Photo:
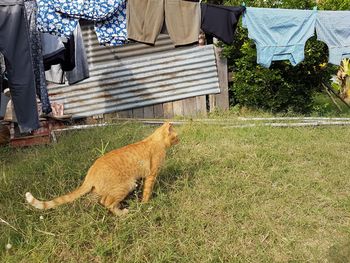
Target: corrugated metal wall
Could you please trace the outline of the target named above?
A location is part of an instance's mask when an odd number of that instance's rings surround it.
[[[157,41],[155,47],[137,43],[125,45],[121,47],[104,47],[99,45],[92,27],[84,26],[83,32],[90,68],[90,78],[74,85],[54,85],[49,87],[49,93],[51,100],[63,103],[65,108],[65,114],[70,114],[74,117],[85,117],[137,108],[172,101],[209,94],[220,93],[214,48],[212,45],[198,47],[174,48],[168,36],[162,34]]]

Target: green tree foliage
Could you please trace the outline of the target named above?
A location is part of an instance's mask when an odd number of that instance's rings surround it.
[[[307,113],[312,109],[313,99],[313,94],[321,89],[321,82],[330,82],[331,74],[336,72],[336,68],[328,63],[328,48],[323,42],[317,41],[315,37],[310,38],[307,42],[305,48],[305,58],[303,62],[294,67],[287,61],[281,61],[273,62],[269,69],[264,68],[256,63],[256,48],[254,42],[247,37],[247,30],[242,28],[240,24],[236,31],[235,43],[232,45],[221,44],[223,48],[223,55],[228,58],[229,70],[234,72],[233,83],[231,87],[232,95],[231,103],[255,108],[259,108],[275,112],[282,112],[291,111],[299,113]],[[300,9],[312,9],[316,4],[316,0],[244,0],[246,6]],[[323,10],[346,10],[350,9],[350,0],[341,1],[335,0],[319,0],[316,8]],[[244,1],[230,0],[222,1],[218,0],[211,3],[230,5],[233,6],[241,5]]]

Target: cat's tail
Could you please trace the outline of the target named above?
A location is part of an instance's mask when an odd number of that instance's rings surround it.
[[[41,201],[34,198],[33,195],[29,192],[28,191],[25,195],[27,202],[36,208],[40,209],[44,209],[44,210],[56,207],[62,204],[68,203],[71,202],[85,194],[86,194],[91,191],[92,187],[86,183],[82,183],[84,184],[72,192],[49,201]]]

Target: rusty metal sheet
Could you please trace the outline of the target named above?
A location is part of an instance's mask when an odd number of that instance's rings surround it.
[[[49,94],[52,102],[56,101],[64,104],[65,114],[71,114],[73,118],[86,117],[101,114],[131,109],[198,96],[220,92],[214,49],[213,45],[197,47],[174,49],[169,38],[161,38],[160,41],[164,41],[163,50],[153,50],[147,46],[147,54],[140,55],[143,49],[142,44],[133,44],[134,47],[127,45],[116,48],[107,48],[96,45],[97,40],[93,38],[90,31],[85,30],[84,35],[90,67],[90,78],[73,85],[49,85]],[[116,50],[123,50],[119,54]]]

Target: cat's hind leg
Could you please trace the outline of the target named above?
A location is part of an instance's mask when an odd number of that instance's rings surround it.
[[[110,210],[114,215],[119,216],[128,213],[128,209],[124,208],[125,209],[120,209],[120,200],[117,198],[110,195],[106,196],[102,196],[100,203]]]

